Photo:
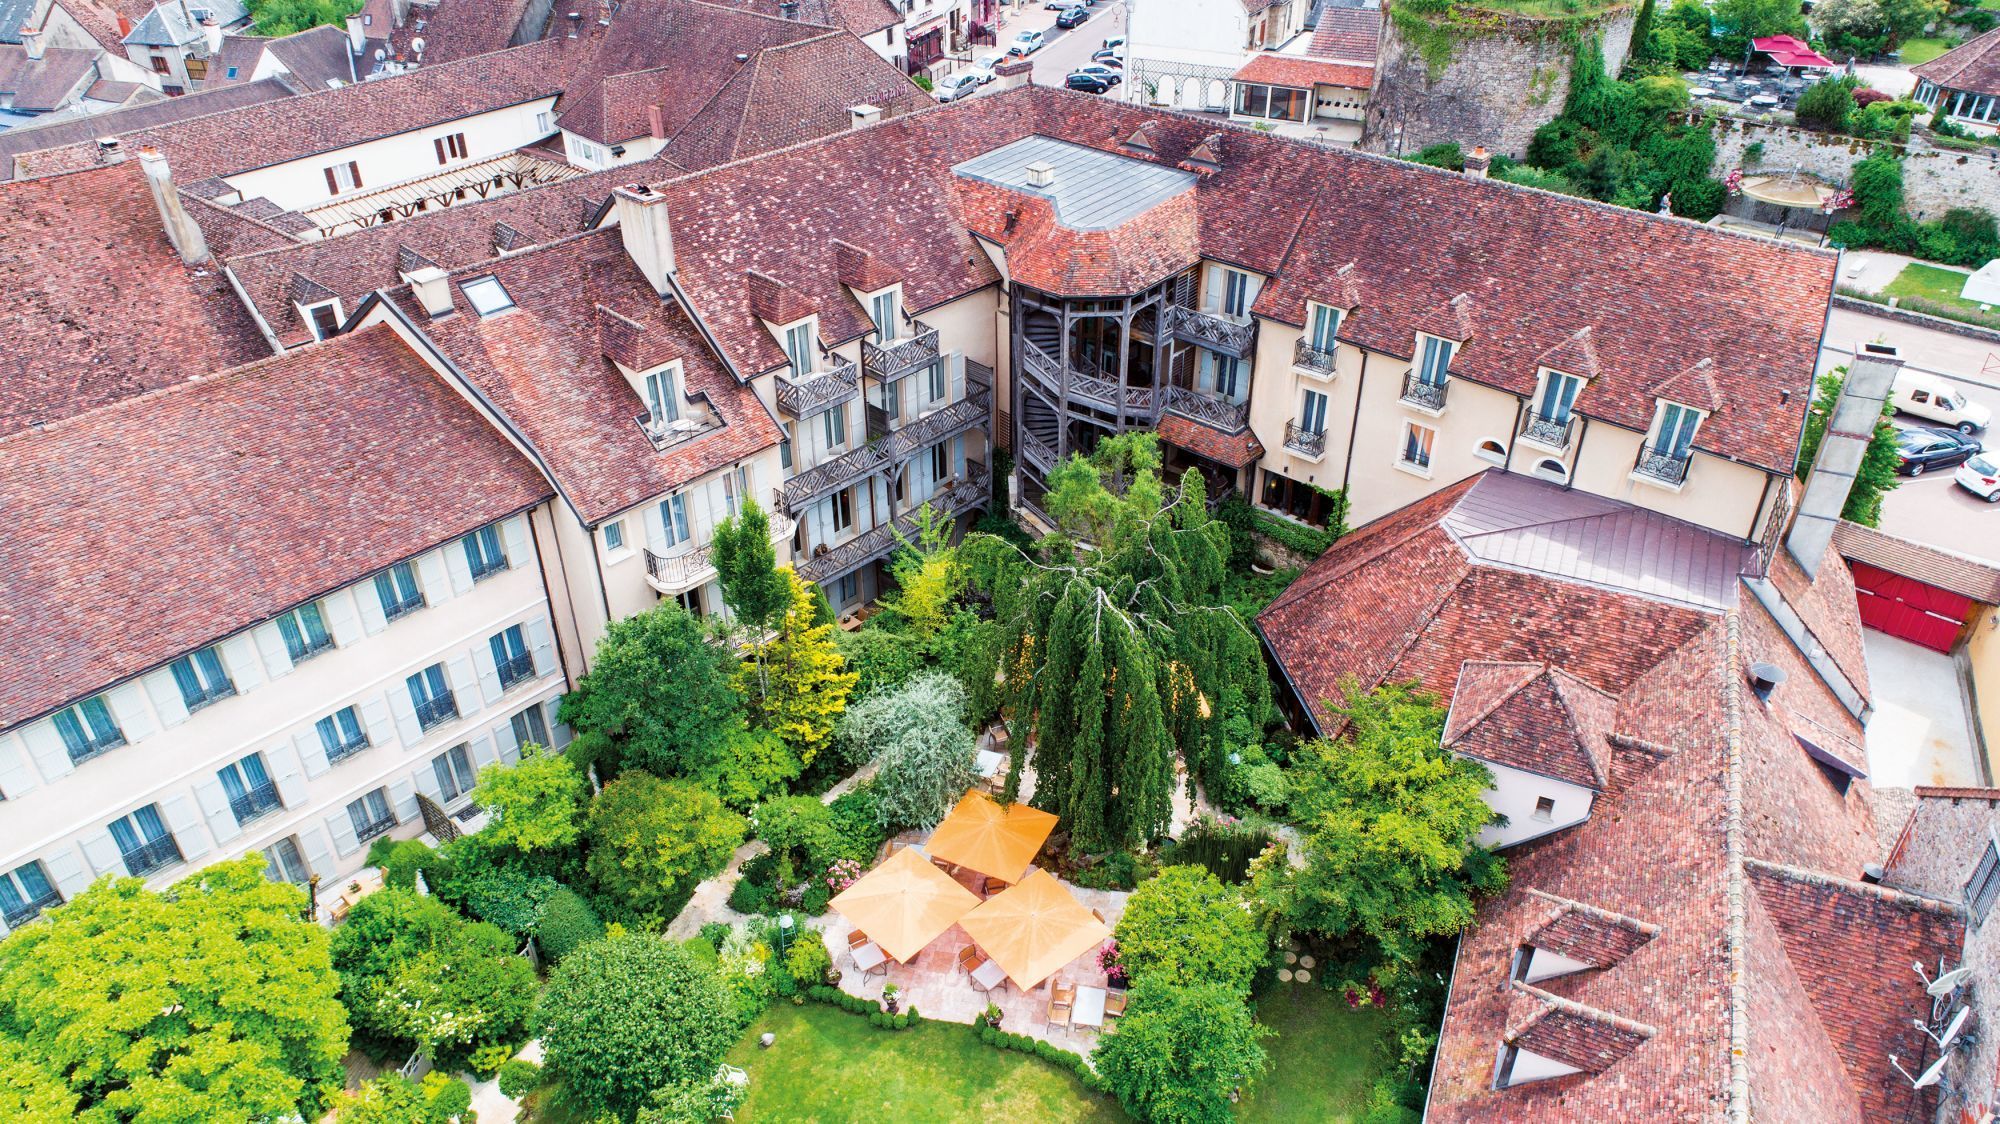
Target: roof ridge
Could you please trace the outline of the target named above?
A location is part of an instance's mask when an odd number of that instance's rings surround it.
[[[258,217],[238,210],[235,206],[224,205],[177,188],[176,192],[182,199],[215,209],[220,213],[262,228],[285,239],[287,244],[251,252],[262,253],[287,249],[303,243],[292,234],[279,229]],[[249,253],[235,258],[249,257]]]
[[[1750,1124],[1752,1116],[1749,1070],[1748,880],[1745,868],[1744,783],[1744,711],[1741,694],[1741,625],[1739,613],[1732,609],[1724,612],[1723,654],[1724,733],[1724,873],[1727,1040],[1729,1057],[1728,1116],[1732,1124]]]
[[[1532,668],[1536,671],[1521,679],[1482,708],[1465,718],[1461,735],[1476,727],[1501,707],[1544,675],[1548,669],[1548,664],[1540,661],[1502,661],[1462,660],[1452,694],[1456,698],[1458,684],[1463,682],[1468,669],[1476,666],[1486,668]],[[1453,724],[1452,715],[1448,709],[1445,726],[1448,730]]]
[[[1658,925],[1642,921],[1631,916],[1552,893],[1535,887],[1525,887],[1525,892],[1548,901],[1605,921],[1634,929],[1650,937],[1658,935],[1661,931]]]
[[[1511,987],[1542,1003],[1550,1009],[1589,1019],[1648,1039],[1658,1034],[1656,1027],[1560,996],[1520,980],[1512,980]]]
[[[1551,693],[1564,713],[1571,740],[1576,750],[1581,753],[1600,789],[1609,786],[1609,772],[1605,764],[1590,746],[1583,725],[1565,692],[1563,684],[1556,678],[1555,672],[1559,669],[1551,665],[1546,667],[1540,677],[1549,679]],[[1573,675],[1566,676],[1587,688],[1592,687],[1588,683]]]
[[[1946,916],[1963,917],[1965,912],[1962,906],[1954,902],[1925,896],[1883,885],[1848,879],[1804,868],[1746,856],[1744,862],[1746,868],[1760,871],[1791,881],[1821,886],[1864,897],[1872,897],[1884,903]]]

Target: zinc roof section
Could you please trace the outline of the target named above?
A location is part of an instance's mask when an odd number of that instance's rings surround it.
[[[1027,136],[954,166],[953,174],[1050,200],[1059,224],[1076,231],[1110,230],[1177,195],[1192,190],[1199,178],[1193,173],[1041,136]],[[1028,166],[1045,162],[1055,169],[1051,187],[1036,187],[1029,183]]]

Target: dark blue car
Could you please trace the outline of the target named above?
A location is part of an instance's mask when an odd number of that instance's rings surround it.
[[[1080,5],[1066,9],[1058,16],[1055,22],[1055,26],[1066,29],[1071,29],[1077,27],[1086,22],[1090,14],[1087,7]]]

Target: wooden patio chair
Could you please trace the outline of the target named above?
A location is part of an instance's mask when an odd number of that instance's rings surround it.
[[[1069,1028],[1072,1012],[1073,989],[1066,995],[1059,991],[1052,998],[1048,1006],[1047,1015],[1048,1024],[1053,1027]]]
[[[958,952],[957,964],[969,974],[983,965],[987,959],[974,945],[967,945]]]
[[[1073,1004],[1076,992],[1075,985],[1058,982],[1052,986],[1052,1003],[1068,1006]]]
[[[1108,988],[1105,1003],[1105,1014],[1107,1018],[1115,1018],[1121,1016],[1126,1006],[1126,990],[1117,988]]]
[[[851,951],[869,943],[871,939],[861,930],[855,928],[850,931],[847,940],[847,947]]]

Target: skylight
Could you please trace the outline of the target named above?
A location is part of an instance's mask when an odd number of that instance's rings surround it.
[[[483,317],[490,316],[514,307],[514,303],[496,277],[485,276],[462,283],[461,289],[477,313]]]

